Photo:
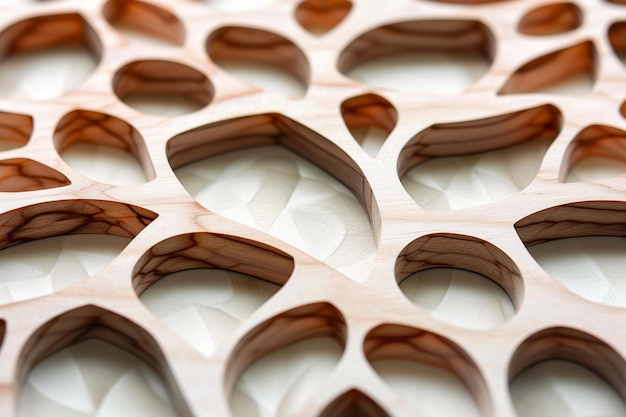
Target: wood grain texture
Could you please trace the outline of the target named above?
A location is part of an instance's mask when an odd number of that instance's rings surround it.
[[[419,415],[382,384],[369,365],[377,360],[392,359],[428,364],[452,373],[469,389],[483,417],[515,417],[508,384],[523,370],[540,361],[559,358],[578,362],[605,378],[625,399],[626,310],[586,301],[557,284],[535,262],[525,247],[555,239],[589,235],[626,236],[626,183],[623,176],[598,181],[563,183],[570,168],[591,155],[624,160],[626,70],[617,55],[626,52],[626,8],[623,1],[579,0],[557,3],[540,0],[398,0],[382,4],[379,0],[281,0],[273,7],[239,14],[218,12],[208,3],[189,1],[62,0],[4,9],[0,16],[0,57],[60,46],[81,46],[99,62],[93,74],[76,89],[46,102],[0,98],[0,140],[9,145],[0,157],[0,248],[47,237],[78,233],[99,233],[129,237],[133,240],[111,264],[84,282],[45,296],[0,306],[0,416],[14,417],[21,383],[34,365],[60,349],[88,338],[101,338],[143,358],[159,372],[180,416],[231,416],[227,397],[246,368],[277,349],[314,337],[331,337],[342,347],[344,358],[297,415],[336,417],[358,414],[371,417]],[[369,217],[378,250],[367,275],[359,284],[311,256],[271,236],[222,217],[197,204],[178,181],[173,170],[208,157],[267,144],[285,147],[333,175],[355,194]],[[282,285],[282,289],[241,325],[209,358],[192,348],[144,307],[137,295],[163,276],[189,268],[225,268]],[[429,159],[485,152],[537,139],[551,143],[534,182],[516,195],[488,205],[454,211],[425,211],[410,198],[400,180],[409,169]],[[477,272],[501,285],[513,302],[517,315],[496,329],[465,329],[438,320],[405,299],[397,284],[410,274],[432,267],[450,267]],[[486,73],[465,91],[453,96],[396,91],[360,83],[349,78],[351,69],[385,56],[425,52],[474,53],[490,65]],[[58,154],[77,142],[104,145],[128,151],[142,164],[149,182],[133,186],[103,185],[72,170]],[[296,99],[270,93],[234,77],[219,66],[220,60],[238,60],[277,67],[307,85],[305,97]],[[127,99],[134,94],[179,95],[197,104],[196,110],[175,118],[143,113]],[[543,88],[581,72],[594,82],[590,94],[578,97],[541,92]],[[370,157],[350,134],[350,129],[377,127],[389,134],[376,158]],[[168,45],[139,45],[128,40],[116,27],[125,26],[168,41]]]

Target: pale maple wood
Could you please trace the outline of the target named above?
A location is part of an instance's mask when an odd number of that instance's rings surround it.
[[[56,351],[91,337],[101,338],[140,356],[159,371],[180,416],[229,416],[228,396],[243,371],[256,360],[291,343],[318,336],[332,337],[343,347],[345,357],[298,414],[337,417],[354,413],[367,416],[417,415],[375,376],[367,361],[397,359],[431,364],[454,374],[468,387],[484,417],[514,417],[507,384],[526,367],[545,359],[563,358],[583,364],[605,378],[622,397],[626,397],[626,333],[622,331],[626,310],[585,301],[553,281],[528,254],[525,247],[557,238],[593,235],[626,236],[626,184],[622,177],[593,182],[561,183],[573,165],[590,155],[624,159],[626,72],[614,53],[626,51],[626,9],[617,2],[574,1],[553,5],[541,0],[480,1],[354,0],[283,0],[275,7],[253,13],[223,14],[198,1],[68,0],[3,10],[0,14],[0,56],[56,46],[80,45],[100,62],[93,75],[74,91],[45,102],[0,98],[0,135],[18,146],[1,154],[0,172],[0,247],[71,233],[104,233],[134,238],[129,245],[109,266],[80,284],[43,297],[0,306],[3,341],[0,353],[0,416],[15,416],[18,392],[30,368]],[[212,213],[194,201],[177,180],[172,170],[203,158],[267,144],[284,146],[340,179],[360,199],[375,232],[378,253],[367,279],[358,283],[308,255],[275,238]],[[137,295],[164,275],[191,268],[225,268],[283,285],[283,289],[243,324],[211,357],[204,357],[144,308]],[[409,169],[430,158],[487,151],[536,139],[553,142],[534,181],[516,196],[489,205],[457,211],[426,212],[409,197],[399,180]],[[397,284],[414,272],[441,266],[473,270],[500,284],[514,302],[517,316],[496,329],[472,330],[441,322],[408,302]],[[348,78],[350,69],[374,58],[415,51],[474,52],[492,64],[485,75],[463,93],[452,97],[393,91],[360,84]],[[71,170],[58,155],[68,146],[88,142],[127,150],[141,162],[149,182],[126,188],[100,184]],[[308,86],[304,99],[284,98],[237,80],[215,64],[226,58],[276,65]],[[175,119],[144,114],[123,103],[130,94],[177,93],[199,104],[199,110]],[[577,98],[546,94],[527,94],[581,71],[596,79],[590,95]],[[375,159],[366,155],[348,131],[369,125],[391,133]],[[169,41],[172,46],[135,45],[110,24],[130,27]]]

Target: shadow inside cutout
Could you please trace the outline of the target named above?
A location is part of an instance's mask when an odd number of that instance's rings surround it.
[[[473,360],[456,344],[436,334],[402,325],[385,324],[372,329],[365,339],[364,350],[367,359],[377,372],[396,393],[413,408],[429,415],[445,416],[450,417],[460,415],[473,416],[490,415],[491,403],[485,383]]]
[[[340,107],[342,116],[345,123],[354,138],[371,157],[375,158],[384,142],[395,127],[398,119],[398,113],[394,106],[384,98],[374,94],[367,94],[348,99],[343,102]]]
[[[582,23],[583,17],[583,13],[578,6],[573,3],[564,2],[551,4],[538,7],[525,14],[518,24],[518,30],[524,34],[534,36],[543,36],[564,33],[578,28]]]
[[[589,181],[605,179],[616,177],[626,173],[626,132],[610,126],[600,125],[593,125],[585,128],[573,139],[566,152],[560,172],[560,182],[568,182]]]
[[[178,415],[191,415],[179,390],[165,358],[158,345],[149,333],[128,319],[96,306],[88,305],[67,312],[52,319],[35,331],[23,347],[18,364],[17,386],[23,387],[20,393],[21,403],[20,416],[24,416],[24,395],[32,395],[32,387],[26,381],[37,384],[37,372],[45,372],[46,360],[55,354],[63,356],[67,347],[74,352],[84,349],[83,342],[94,345],[90,340],[97,339],[110,344],[137,357],[150,367],[155,370],[165,386],[166,390],[156,402],[156,407],[167,407],[166,409],[157,411],[167,411],[169,401]],[[130,357],[118,351],[111,352],[111,348],[95,343],[102,354],[113,354],[119,359],[127,361]],[[103,375],[100,370],[98,377],[101,383],[104,375],[111,376],[122,364],[118,362],[107,367],[108,372]],[[64,383],[71,382],[57,374],[56,377],[64,382],[57,382],[53,389],[62,389]],[[51,408],[48,412],[60,411],[61,415],[67,415],[67,408],[57,406]],[[143,405],[151,404],[154,408],[155,403],[144,398]],[[168,413],[158,414],[167,417],[175,414],[173,410]],[[60,364],[64,363],[57,358],[51,359]],[[76,399],[72,397],[71,404],[76,405]],[[87,386],[82,386],[88,389],[90,381],[86,380]],[[116,398],[108,398],[112,403]],[[37,407],[36,403],[27,405]],[[47,406],[52,405],[47,401]],[[121,393],[122,399],[125,393]],[[34,374],[30,376],[32,370]]]
[[[78,13],[61,14],[35,17],[18,22],[7,28],[0,35],[1,42],[0,51],[0,95],[12,97],[40,100],[57,97],[74,89],[90,76],[98,64],[102,51],[102,46],[96,34],[84,18]]]
[[[59,121],[54,134],[54,143],[57,150],[67,164],[84,175],[101,182],[112,184],[133,184],[142,183],[155,178],[155,172],[143,139],[138,131],[125,121],[111,115],[87,110],[76,110],[67,114]]]
[[[304,0],[295,8],[295,17],[300,25],[312,34],[320,36],[335,28],[338,24],[342,22],[350,12],[353,6],[351,1],[347,0]]]
[[[574,329],[562,328],[551,328],[542,331],[528,338],[519,346],[512,359],[509,368],[509,378],[510,390],[514,405],[519,416],[524,417],[539,415],[577,416],[581,405],[588,415],[623,415],[626,410],[624,402],[626,395],[626,365],[623,358],[607,344],[593,336]],[[550,388],[550,376],[558,378],[559,374],[545,372],[552,364],[552,370],[559,369],[568,376],[567,384],[559,385],[558,393]],[[532,398],[529,402],[528,394],[532,394]]]
[[[404,91],[408,90],[438,94],[453,94],[460,93],[479,79],[487,70],[493,58],[495,42],[490,30],[480,22],[468,20],[417,20],[383,26],[361,35],[350,43],[341,53],[338,64],[339,71],[348,77],[367,84]]]
[[[400,153],[398,161],[398,173],[406,190],[413,199],[425,209],[438,210],[460,209],[495,202],[516,194],[530,184],[535,178],[547,149],[560,132],[562,120],[560,111],[551,104],[510,113],[471,121],[436,124],[420,132],[408,141]],[[494,177],[493,171],[501,174]]]
[[[303,52],[291,41],[277,34],[263,30],[243,27],[229,26],[214,31],[206,41],[206,51],[210,58],[227,72],[263,89],[291,97],[303,97],[308,87],[310,74],[309,62]]]
[[[124,66],[117,71],[113,79],[113,90],[120,99],[129,106],[139,111],[160,116],[177,116],[194,112],[203,108],[208,105],[213,97],[214,90],[212,84],[205,74],[189,66],[172,61],[158,60],[143,60],[132,62]]]
[[[185,40],[185,30],[183,25],[177,17],[170,11],[142,1],[132,0],[109,0],[105,5],[103,9],[103,15],[109,23],[124,32],[132,34],[136,32],[176,45],[182,45]]]
[[[350,417],[354,416],[363,417],[391,417],[388,413],[371,399],[359,390],[353,389],[343,394],[329,404],[320,415],[319,417]]]
[[[255,409],[254,403],[266,402],[264,397],[253,397],[254,393],[272,397],[271,406],[276,413],[278,407],[282,410],[301,411],[304,404],[312,392],[320,388],[320,384],[334,368],[341,357],[347,335],[346,323],[340,312],[329,303],[322,302],[295,308],[278,315],[266,321],[252,330],[240,340],[229,358],[225,382],[227,392],[231,392],[231,406],[236,415],[242,417],[251,415],[250,411]],[[282,389],[265,391],[278,385]],[[268,383],[269,379],[276,383]]]
[[[32,134],[34,126],[34,121],[32,116],[23,114],[3,112],[0,111],[0,151],[4,151],[21,147],[27,144]]]
[[[595,81],[597,66],[597,53],[593,42],[587,41],[545,55],[535,59],[523,65],[514,72],[497,94],[516,94],[540,92],[558,94],[585,95],[591,92]]]
[[[458,325],[481,328],[501,323],[512,317],[515,311],[519,308],[523,298],[523,283],[520,271],[512,260],[505,253],[488,242],[469,236],[446,234],[434,234],[418,238],[402,250],[397,259],[395,269],[396,277],[401,289],[407,298],[435,316]],[[474,283],[463,290],[463,298],[471,294],[487,303],[470,311],[460,310],[453,306],[441,306],[443,297],[455,297],[447,293],[457,290],[445,287],[438,289],[436,284],[428,286],[426,281],[419,282],[419,275],[410,276],[421,271],[427,278],[433,274],[428,271],[434,269],[435,273],[442,272],[443,268],[451,268],[467,281],[486,278],[491,280],[501,288],[496,289],[491,286]],[[501,303],[506,307],[506,313],[500,311]],[[412,293],[419,289],[421,293],[415,297]],[[502,320],[492,315],[497,311]],[[491,309],[486,308],[489,303],[493,304]],[[426,288],[418,286],[425,282]]]

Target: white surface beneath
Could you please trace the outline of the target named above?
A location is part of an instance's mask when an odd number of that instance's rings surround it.
[[[357,201],[344,187],[312,165],[283,150],[267,148],[221,156],[179,170],[178,174],[185,187],[204,205],[224,215],[267,231],[318,257],[358,281],[364,278],[375,250],[369,224]],[[156,375],[136,358],[99,342],[87,342],[62,351],[42,362],[31,372],[20,396],[20,417],[73,417],[138,416],[169,417],[173,415]],[[172,275],[150,288],[143,297],[145,304],[199,351],[208,354],[234,327],[273,294],[277,287],[235,274],[218,273],[208,278],[205,270]],[[404,179],[405,187],[425,209],[456,209],[488,203],[518,192],[535,176],[546,146],[523,145],[522,157],[506,149],[492,159],[484,155],[425,163],[412,170]],[[283,416],[298,406],[340,359],[341,352],[331,340],[314,340],[295,345],[260,360],[245,372],[230,401],[236,416]],[[4,302],[20,298],[21,291],[43,294],[81,279],[99,269],[122,248],[114,245],[90,247],[87,255],[82,244],[69,237],[33,243],[1,252],[0,285]],[[588,372],[578,372],[567,365],[528,371],[513,384],[513,396],[523,416],[557,415],[561,417],[624,416],[624,405],[606,385]],[[411,300],[437,317],[467,327],[494,327],[513,315],[510,301],[500,288],[482,277],[456,271],[443,278],[434,271],[415,279],[411,278],[401,286]],[[626,297],[620,278],[622,251],[611,243],[574,248],[555,241],[554,246],[533,247],[533,256],[557,279],[583,297],[624,306]],[[375,365],[382,378],[407,401],[438,416],[476,416],[467,393],[454,377],[417,365],[385,363]],[[71,55],[44,56],[27,62],[29,70],[19,68],[27,61],[12,63],[11,77],[1,77],[5,64],[0,65],[0,93],[42,100],[71,87],[77,73],[89,72],[88,63]],[[139,183],[145,180],[138,163],[92,147],[77,148],[63,154],[69,165],[84,175],[109,184]],[[356,76],[383,85],[391,79],[406,87],[417,79],[402,68],[391,71],[381,67],[360,69],[366,73]],[[446,75],[432,82],[444,83],[456,91],[476,76],[476,68],[452,68],[448,70],[426,69],[429,76]],[[257,73],[257,85],[264,86],[276,82],[276,78]],[[48,81],[50,65],[63,65],[58,78]],[[587,166],[569,178],[593,176],[594,168]],[[214,7],[234,7],[234,1],[213,0]],[[369,153],[374,156],[380,142],[373,138]],[[571,272],[571,257],[579,258],[575,274]],[[602,281],[601,291],[594,285]],[[247,2],[258,8],[261,3]]]

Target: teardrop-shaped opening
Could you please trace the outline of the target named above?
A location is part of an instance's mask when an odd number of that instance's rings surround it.
[[[572,3],[555,3],[538,7],[526,13],[518,25],[518,30],[523,34],[535,36],[543,36],[564,33],[576,29],[582,24],[583,14],[579,7]]]
[[[10,159],[0,160],[0,192],[15,192],[30,191],[54,188],[69,185],[70,181],[61,173],[47,166],[35,161],[25,158],[14,158]]]
[[[396,109],[389,101],[375,94],[368,94],[348,99],[341,104],[341,111],[343,119],[346,125],[355,139],[368,154],[372,157],[376,157],[385,140],[393,130],[397,122],[398,116]]]
[[[513,316],[515,310],[519,308],[523,298],[524,289],[521,274],[513,261],[501,250],[487,242],[470,236],[446,234],[434,234],[419,238],[407,245],[399,255],[396,262],[396,278],[403,292],[409,299],[435,316],[449,322],[475,328],[484,328],[502,323]],[[477,302],[455,303],[455,297],[466,299],[470,297]],[[442,271],[454,271],[452,275],[441,276]],[[466,311],[467,307],[473,310]]]
[[[473,84],[487,71],[493,58],[494,50],[493,36],[487,27],[480,22],[468,20],[418,20],[382,26],[359,36],[342,51],[338,63],[338,70],[348,77],[366,84],[403,91],[426,92],[436,94],[458,94]]]
[[[32,116],[16,113],[0,112],[0,151],[4,151],[21,147],[27,144],[33,132],[34,124]]]
[[[168,42],[175,45],[183,45],[185,38],[185,31],[184,27],[178,18],[170,11],[160,7],[142,1],[132,0],[109,0],[103,8],[103,15],[111,25],[124,32],[128,33],[132,36],[134,32]]]
[[[591,181],[616,177],[626,173],[626,131],[605,125],[593,125],[587,127],[578,133],[567,149],[561,169],[560,176],[563,182]]]
[[[626,391],[624,381],[626,366],[624,359],[607,344],[595,337],[578,330],[558,327],[544,330],[529,337],[519,346],[510,363],[509,370],[510,391],[515,409],[520,417],[543,415],[573,415],[571,410],[579,410],[582,404],[589,415],[623,415],[626,411]],[[566,384],[558,384],[558,393],[553,389],[562,377],[567,377]],[[528,401],[528,394],[532,394],[532,400]],[[567,408],[568,404],[574,404],[573,408]]]
[[[469,355],[454,343],[439,335],[426,331],[396,324],[385,324],[375,328],[365,337],[364,350],[367,359],[379,375],[410,407],[426,415],[451,416],[474,416],[489,415],[491,404],[485,382],[476,365]]]
[[[343,151],[321,136],[296,122],[278,114],[266,114],[246,117],[220,122],[192,130],[172,138],[167,147],[170,163],[186,189],[201,203],[211,210],[269,232],[311,253],[356,279],[364,279],[375,249],[374,235],[367,218],[374,228],[378,227],[378,215],[369,185],[357,164]],[[312,189],[316,199],[311,201]],[[336,177],[343,185],[330,176]]]
[[[291,41],[277,34],[264,30],[232,26],[227,26],[214,31],[207,40],[206,49],[210,59],[227,72],[243,80],[264,90],[281,94],[290,97],[303,97],[308,87],[310,72],[308,60],[302,51]]]
[[[105,183],[123,185],[143,183],[154,178],[155,173],[144,142],[139,132],[132,126],[123,120],[107,114],[85,110],[76,110],[62,117],[56,128],[54,136],[55,147],[66,163],[79,172],[91,178]]]
[[[238,417],[254,415],[258,403],[270,404],[274,413],[279,407],[292,413],[303,408],[310,393],[316,389],[320,389],[320,385],[335,367],[343,352],[347,335],[346,323],[340,312],[329,303],[317,303],[296,308],[283,313],[268,320],[255,328],[240,340],[229,359],[226,377],[226,390],[231,393],[231,408]],[[264,392],[258,388],[267,386],[278,387],[264,397]]]
[[[177,62],[161,60],[143,60],[129,63],[118,70],[113,79],[113,89],[118,97],[129,106],[139,111],[160,116],[177,116],[194,112],[203,108],[209,104],[213,96],[214,88],[206,75],[194,68]]]
[[[595,82],[597,54],[592,41],[586,41],[537,58],[525,64],[516,70],[498,92],[498,94],[517,94],[539,92],[556,94],[579,95],[588,94],[592,89]]]
[[[516,194],[530,184],[536,176],[547,150],[561,130],[561,112],[551,104],[515,112],[471,121],[433,125],[414,136],[403,148],[398,159],[398,172],[405,190],[423,208],[430,210],[442,210],[461,209],[495,202]]]
[[[352,389],[331,402],[320,415],[319,417],[351,417],[355,416],[364,417],[389,417],[388,413],[371,399],[360,391],[355,389]]]
[[[141,295],[142,303],[183,339],[197,350],[208,357],[231,336],[238,326],[276,293],[281,287],[280,285],[245,274],[219,269],[196,268],[169,274],[149,286]]]
[[[352,2],[348,0],[304,0],[295,8],[295,17],[299,24],[312,34],[317,35],[322,35],[328,32],[334,28],[346,18],[352,8]]]
[[[83,17],[76,13],[61,14],[35,17],[13,24],[0,33],[0,95],[15,98],[42,100],[60,96],[75,89],[89,77],[98,64],[102,51],[102,46],[95,32]]]
[[[129,353],[136,358],[129,362],[135,364],[138,359],[142,364],[142,369],[151,369],[149,379],[157,375],[158,386],[163,384],[166,391],[160,398],[151,398],[150,402],[157,406],[168,406],[171,402],[173,410],[169,415],[191,415],[170,371],[166,360],[157,343],[150,334],[129,319],[95,306],[85,306],[67,312],[52,319],[35,331],[25,344],[20,355],[17,374],[19,379],[16,385],[24,387],[20,393],[20,415],[35,415],[24,413],[32,407],[51,405],[45,394],[63,392],[61,397],[51,398],[60,404],[70,394],[69,403],[75,406],[81,400],[84,408],[86,398],[77,399],[75,391],[63,390],[67,383],[82,384],[82,392],[89,387],[90,383],[101,384],[124,364],[120,361],[101,365],[95,371],[98,377],[91,381],[69,381],[56,373],[68,355],[79,351],[94,357],[111,354],[121,361],[126,361],[130,359]],[[129,398],[125,395],[136,391],[137,386],[131,387],[129,383],[138,380],[138,374],[129,381],[116,381],[119,385],[109,395],[117,394],[122,398]],[[102,400],[102,390],[100,396],[100,409],[110,407],[118,414],[120,404],[108,404]],[[46,384],[43,392],[32,392],[32,385],[42,388],[42,383]],[[136,411],[138,404],[124,406]],[[32,404],[25,404],[31,394],[35,395],[29,399],[36,402]],[[91,339],[99,339],[101,343],[92,343]],[[44,397],[47,402],[37,404]],[[128,390],[118,391],[124,385]],[[93,347],[104,350],[94,352]],[[99,405],[92,402],[91,407]]]

